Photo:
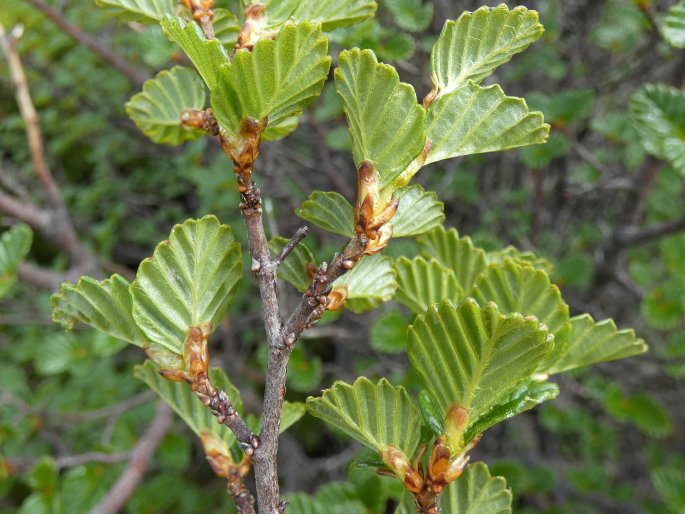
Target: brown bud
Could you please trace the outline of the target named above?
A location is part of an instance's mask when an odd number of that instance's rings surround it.
[[[342,309],[344,305],[348,295],[348,289],[346,285],[341,285],[343,286],[338,286],[334,289],[328,294],[327,310],[331,310],[332,311]]]
[[[381,458],[388,467],[395,472],[395,475],[402,480],[405,488],[414,494],[418,493],[422,490],[424,483],[423,478],[419,472],[412,467],[404,453],[400,450],[391,445],[389,445],[382,450],[381,454]]]
[[[193,379],[186,371],[175,369],[159,369],[158,372],[161,376],[168,380],[175,382],[181,382],[192,383]]]

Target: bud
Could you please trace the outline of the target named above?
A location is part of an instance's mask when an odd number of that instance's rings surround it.
[[[232,459],[223,442],[210,432],[201,432],[200,438],[206,457],[215,474],[220,477],[228,478],[230,474],[236,467]]]
[[[326,306],[327,310],[331,310],[332,311],[342,309],[344,305],[348,295],[348,288],[345,284],[340,286],[336,286],[327,296],[328,300]]]
[[[396,476],[402,480],[405,488],[414,494],[418,493],[422,490],[424,483],[423,478],[419,472],[412,467],[404,453],[400,450],[391,445],[389,445],[382,450],[381,454],[381,458],[386,465],[394,472]]]

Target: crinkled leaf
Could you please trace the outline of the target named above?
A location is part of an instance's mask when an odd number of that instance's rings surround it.
[[[530,112],[524,99],[506,96],[499,85],[483,87],[470,81],[457,89],[440,97],[431,104],[426,117],[426,133],[432,144],[427,161],[429,163],[459,156],[497,151],[534,144],[544,143],[547,139],[550,127],[545,123],[542,112]]]
[[[354,230],[354,213],[352,205],[341,195],[336,192],[326,192],[314,191],[306,201],[295,212],[299,217],[311,222],[327,231],[349,237],[353,236]]]
[[[241,27],[240,22],[238,19],[230,10],[222,8],[215,8],[213,22],[215,37],[220,40],[223,45],[232,51],[233,48],[237,40],[237,37]]]
[[[662,30],[664,38],[673,46],[679,48],[685,48],[685,1],[681,0],[678,4],[673,5],[669,10],[667,15],[664,20]]]
[[[434,258],[444,266],[454,271],[458,283],[466,293],[470,290],[480,274],[486,270],[486,254],[484,250],[474,247],[470,237],[460,238],[456,230],[452,228],[447,231],[444,227],[440,227],[435,230],[422,235],[417,238],[421,252],[426,258]]]
[[[19,265],[28,253],[31,247],[33,236],[31,229],[26,225],[21,224],[13,227],[9,230],[4,232],[0,237],[0,298],[6,295],[16,281],[16,271]]]
[[[416,314],[424,313],[430,305],[448,299],[455,304],[460,303],[464,296],[464,291],[459,285],[453,271],[445,267],[434,259],[428,261],[420,256],[410,260],[405,257],[401,257],[395,263],[398,287],[395,300],[403,304],[411,311]]]
[[[315,262],[313,255],[306,244],[299,242],[278,268],[277,272],[278,278],[286,281],[293,285],[298,291],[303,292],[306,290],[310,283],[307,272],[307,265]],[[280,252],[287,243],[288,239],[281,237],[275,237],[269,243],[269,249],[274,257]]]
[[[366,446],[379,452],[390,445],[402,451],[408,456],[412,455],[419,442],[421,422],[419,413],[403,387],[394,387],[385,379],[381,379],[376,385],[364,377],[360,377],[351,385],[341,381],[334,383],[332,387],[323,391],[320,397],[307,399],[307,410],[314,416],[320,418],[339,429]]]
[[[435,192],[426,192],[421,185],[416,184],[398,190],[395,197],[400,199],[398,210],[390,221],[393,230],[392,237],[412,237],[429,231],[443,224],[444,220],[444,204],[438,200]]]
[[[422,0],[384,0],[383,4],[392,15],[395,21],[400,28],[413,32],[421,32],[427,29],[433,17],[433,5],[429,2],[422,4]]]
[[[502,264],[505,259],[511,259],[519,264],[528,265],[546,272],[550,275],[554,270],[554,266],[550,261],[531,252],[527,251],[522,251],[513,246],[509,245],[503,249],[489,252],[486,255],[486,260],[487,264]]]
[[[211,91],[215,88],[219,79],[219,70],[222,65],[229,62],[229,55],[219,39],[207,40],[198,24],[192,21],[187,22],[177,17],[166,16],[161,22],[163,30],[167,37],[178,44],[188,56]]]
[[[400,310],[394,309],[379,315],[374,322],[371,328],[369,336],[371,346],[375,349],[382,352],[393,354],[406,352],[407,332],[408,321]]]
[[[328,75],[331,59],[327,54],[328,40],[321,32],[320,26],[306,21],[298,24],[287,23],[274,40],[270,39],[260,39],[251,51],[243,49],[237,51],[231,63],[220,67],[218,85],[211,97],[212,110],[223,131],[231,138],[238,139],[244,118],[259,120],[266,118],[272,127],[301,112],[302,108],[318,96]]]
[[[142,365],[135,366],[135,376],[144,382],[160,396],[178,414],[197,436],[201,437],[203,433],[211,433],[224,443],[225,455],[230,455],[229,450],[236,440],[232,431],[224,425],[217,423],[216,417],[209,410],[194,394],[188,384],[180,382],[173,382],[162,377],[158,372],[158,367],[149,360]],[[212,385],[225,391],[234,408],[242,415],[243,405],[240,393],[220,368],[211,368],[209,374]]]
[[[469,410],[469,424],[473,424],[493,407],[505,401],[522,381],[531,375],[539,364],[551,350],[552,342],[545,327],[532,317],[524,317],[519,314],[501,314],[493,303],[481,308],[474,299],[466,299],[457,309],[447,300],[430,308],[425,315],[419,315],[409,329],[408,356],[413,369],[417,372],[424,386],[431,394],[444,417],[453,406],[459,406]]]
[[[478,83],[493,72],[495,68],[509,61],[513,55],[523,51],[542,34],[544,30],[538,19],[538,13],[518,6],[511,11],[503,4],[496,7],[482,7],[474,12],[464,12],[457,21],[447,20],[431,54],[431,79],[440,96],[455,90],[464,85],[470,80]]]
[[[142,23],[155,24],[164,18],[165,15],[173,15],[177,4],[174,0],[96,0],[96,4],[105,10],[109,15],[114,16],[124,22],[129,22],[134,21]]]
[[[125,106],[127,113],[142,132],[156,143],[167,143],[173,145],[177,145],[184,141],[202,137],[205,133],[200,130],[186,128],[181,123],[181,113],[186,109],[200,110],[205,108],[206,99],[204,85],[195,71],[180,66],[176,66],[170,70],[163,70],[154,77],[143,84],[143,91],[133,96]]]
[[[567,340],[565,352],[549,371],[550,374],[566,371],[591,364],[615,360],[628,357],[646,352],[648,348],[645,342],[641,339],[637,338],[633,330],[618,330],[612,319],[607,319],[597,323],[588,314],[584,314],[570,319],[571,330]]]
[[[299,4],[292,15],[293,19],[300,20],[308,19],[314,22],[321,22],[323,31],[329,31],[339,27],[348,26],[362,21],[372,17],[375,13],[377,7],[376,2],[369,0],[300,0]]]
[[[480,461],[469,465],[459,479],[449,484],[443,493],[440,503],[443,512],[451,514],[512,514],[512,495],[503,477],[491,476],[487,466]]]
[[[363,312],[371,309],[382,303],[391,300],[397,288],[397,283],[395,279],[395,273],[392,266],[392,260],[388,257],[378,254],[362,258],[353,269],[336,280],[333,284],[333,289],[344,286],[347,288],[347,296],[346,307],[353,312]]]
[[[136,278],[131,287],[133,299],[133,318],[150,340],[181,355],[188,328],[198,326],[210,321],[213,329],[217,327],[232,297],[236,285],[242,276],[242,255],[240,245],[236,242],[230,227],[221,224],[215,216],[207,216],[197,220],[189,220],[173,228],[169,240],[159,243],[152,257],[145,259],[140,265]]]
[[[423,148],[425,141],[424,123],[425,111],[417,102],[415,91],[410,84],[401,83],[395,68],[378,62],[373,52],[369,50],[352,49],[341,52],[335,73],[336,87],[343,101],[353,145],[353,156],[357,168],[363,160],[371,161],[379,172],[381,190],[402,173]]]

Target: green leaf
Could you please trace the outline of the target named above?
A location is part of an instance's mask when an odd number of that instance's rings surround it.
[[[19,265],[27,255],[31,247],[33,236],[31,229],[26,225],[21,224],[13,227],[9,230],[4,232],[0,237],[0,298],[6,295],[14,284],[16,280],[16,271]]]
[[[293,285],[298,291],[303,292],[307,289],[310,283],[307,272],[307,265],[315,262],[312,252],[300,241],[278,268],[277,272],[278,278],[286,281]],[[274,257],[279,253],[288,242],[288,239],[281,237],[275,237],[269,243],[269,249]]]
[[[465,292],[470,290],[480,274],[486,270],[486,254],[484,250],[475,247],[469,237],[460,238],[456,230],[452,228],[447,231],[444,227],[440,227],[417,238],[421,252],[426,258],[434,258],[444,266],[454,271],[458,283]]]
[[[321,359],[317,356],[312,356],[307,353],[303,347],[298,346],[294,350],[291,355],[287,373],[287,385],[288,389],[300,392],[310,392],[318,388],[323,374]]]
[[[429,3],[422,5],[421,0],[384,0],[383,4],[390,12],[398,26],[405,30],[413,32],[421,32],[427,29],[433,17],[433,5]]]
[[[532,382],[521,384],[511,395],[509,399],[503,403],[494,407],[480,418],[477,422],[469,427],[464,436],[465,442],[469,442],[477,435],[482,433],[489,428],[514,416],[531,409],[542,402],[556,398],[559,393],[559,388],[556,384],[548,382]]]
[[[419,315],[409,329],[408,355],[411,364],[444,416],[455,405],[469,410],[469,423],[473,424],[493,407],[504,402],[522,381],[531,375],[552,348],[552,342],[545,327],[533,318],[527,318],[517,314],[502,315],[492,303],[481,308],[473,299],[467,299],[457,309],[447,300],[431,307],[425,315]]]
[[[411,456],[418,445],[420,434],[421,421],[419,413],[403,387],[394,387],[385,379],[381,379],[376,385],[364,377],[360,377],[351,385],[338,380],[331,388],[324,390],[320,398],[309,397],[306,402],[309,413],[336,427],[364,445],[379,452],[390,445],[402,451],[406,456]]]
[[[647,84],[634,94],[630,102],[630,110],[637,130],[640,135],[640,141],[647,152],[659,158],[668,160],[681,175],[685,174],[685,103],[685,92],[662,84]]]
[[[301,114],[296,114],[285,119],[275,125],[268,126],[262,135],[262,141],[274,141],[282,139],[286,137],[296,130],[300,122]]]
[[[400,199],[398,210],[390,221],[393,230],[392,237],[412,237],[429,231],[442,225],[444,221],[444,204],[438,201],[436,192],[426,192],[421,185],[417,184],[399,189],[394,196]]]
[[[224,445],[225,455],[230,455],[229,450],[236,440],[231,430],[223,424],[219,424],[208,408],[198,399],[187,384],[168,380],[159,375],[157,366],[148,360],[142,365],[137,365],[134,372],[135,376],[144,382],[160,396],[184,421],[199,438],[205,433],[210,433],[217,437]],[[234,408],[242,415],[243,405],[240,393],[220,368],[210,368],[209,377],[214,386],[223,390],[228,396]]]
[[[241,27],[240,21],[238,19],[230,10],[221,8],[215,8],[213,22],[215,37],[217,39],[226,47],[232,51],[237,40],[237,37]]]
[[[486,261],[488,265],[496,265],[503,264],[506,259],[510,259],[521,265],[528,265],[546,272],[549,274],[554,271],[554,266],[550,261],[531,252],[527,251],[522,251],[513,246],[509,245],[503,249],[494,251],[488,252],[486,256]]]
[[[305,493],[291,493],[286,496],[288,502],[288,511],[293,514],[323,514],[327,511],[325,506],[315,498]]]
[[[292,426],[303,417],[306,411],[306,406],[304,402],[294,402],[284,401],[280,421],[279,432],[282,433]]]
[[[678,4],[673,5],[669,10],[667,15],[664,20],[662,30],[664,38],[673,46],[679,48],[685,48],[685,1],[681,0]]]
[[[407,327],[408,323],[401,311],[395,309],[386,312],[378,316],[371,327],[370,334],[370,343],[373,348],[384,353],[394,354],[401,353],[406,351],[407,335]]]
[[[339,278],[333,283],[332,288],[334,290],[343,286],[347,288],[347,296],[346,307],[353,312],[363,312],[376,307],[381,303],[388,301],[394,296],[397,286],[391,258],[379,254],[362,258],[353,269]]]
[[[550,127],[545,123],[541,112],[529,112],[525,100],[519,98],[506,96],[499,85],[484,87],[470,82],[436,99],[428,110],[426,120],[426,133],[432,144],[426,164],[459,156],[497,151],[534,144],[544,143],[547,139]]]
[[[397,276],[398,289],[395,300],[406,306],[414,314],[425,313],[429,306],[443,300],[448,299],[457,305],[464,298],[464,291],[459,285],[454,273],[451,269],[446,268],[435,259],[428,261],[421,257],[410,260],[403,256],[394,263]]]
[[[370,0],[300,0],[300,1],[292,16],[295,20],[302,20],[307,19],[313,22],[321,22],[323,31],[329,31],[339,27],[343,27],[355,24],[372,17],[375,13],[377,6],[375,2]]]
[[[244,118],[251,118],[260,121],[268,117],[268,125],[275,126],[297,114],[320,93],[329,71],[331,59],[327,54],[328,40],[321,32],[320,26],[307,21],[297,24],[287,23],[275,39],[260,39],[251,51],[243,49],[237,51],[231,63],[220,67],[218,85],[211,97],[212,110],[222,129],[233,139],[238,139]]]
[[[669,507],[672,512],[683,512],[685,509],[685,473],[680,467],[664,467],[655,468],[650,474],[652,482],[654,486]]]
[[[51,303],[53,310],[53,320],[70,329],[79,321],[107,334],[140,347],[144,346],[147,340],[146,336],[137,326],[132,316],[132,296],[129,288],[130,283],[120,275],[114,274],[108,279],[100,281],[85,276],[79,279],[77,284],[64,283],[58,292],[51,297]]]
[[[188,56],[211,91],[216,87],[219,79],[219,70],[222,65],[229,62],[229,55],[219,39],[207,40],[198,24],[192,21],[187,22],[177,17],[166,16],[161,21],[161,25],[166,36],[180,46]]]
[[[189,220],[173,228],[169,240],[159,243],[152,258],[147,258],[140,264],[136,278],[131,287],[133,299],[133,318],[146,335],[148,339],[176,353],[181,355],[188,328],[210,322],[212,330],[217,327],[232,297],[236,285],[242,276],[242,255],[240,245],[236,241],[229,226],[222,225],[215,216],[207,216],[197,220]]]
[[[174,13],[177,3],[173,0],[96,0],[96,4],[107,12],[111,16],[117,17],[121,22],[129,22],[133,21],[142,23],[155,24],[164,18],[165,15],[170,15]]]
[[[597,323],[588,314],[584,314],[570,319],[571,331],[567,341],[564,355],[552,367],[549,371],[550,374],[561,372],[592,364],[620,359],[646,352],[648,348],[644,341],[636,337],[633,330],[618,330],[612,319],[607,319]]]
[[[425,423],[433,432],[437,437],[444,433],[443,414],[438,410],[430,393],[426,390],[422,390],[419,395],[418,400],[420,410]]]
[[[328,192],[314,191],[301,207],[295,210],[296,215],[330,232],[348,237],[352,236],[354,232],[354,213],[352,205],[341,195],[336,192]]]
[[[338,67],[335,72],[336,88],[343,101],[353,143],[353,157],[357,168],[365,160],[371,161],[379,173],[381,189],[389,184],[408,167],[414,158],[418,156],[424,147],[425,139],[424,125],[425,111],[417,102],[415,91],[410,84],[401,83],[395,68],[378,62],[373,52],[368,50],[353,49],[342,51],[338,59]],[[387,132],[392,127],[392,138]]]
[[[444,492],[440,502],[442,511],[451,514],[510,514],[512,510],[512,497],[511,490],[507,488],[505,479],[501,477],[492,477],[486,465],[480,461],[469,465],[459,479],[449,484]]]
[[[142,132],[156,143],[167,143],[173,145],[177,145],[187,140],[197,139],[205,134],[202,130],[190,129],[181,124],[181,113],[186,109],[200,110],[205,108],[206,99],[204,85],[194,70],[178,66],[168,70],[164,70],[157,74],[155,78],[144,82],[143,91],[133,96],[125,105],[127,113]]]
[[[478,83],[493,72],[495,68],[509,61],[513,55],[523,51],[541,35],[544,30],[538,19],[538,13],[519,6],[511,11],[502,3],[497,8],[483,7],[472,13],[464,12],[457,21],[447,20],[431,54],[431,79],[440,97],[458,89],[470,80]]]
[[[356,486],[349,482],[335,481],[324,484],[317,492],[316,497],[327,510],[323,511],[322,514],[368,514],[369,508],[363,503]]]

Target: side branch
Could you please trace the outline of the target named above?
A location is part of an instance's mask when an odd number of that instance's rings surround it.
[[[303,239],[307,236],[308,232],[308,226],[304,226],[298,229],[294,235],[283,248],[273,261],[272,265],[276,268],[281,265],[286,258]]]

